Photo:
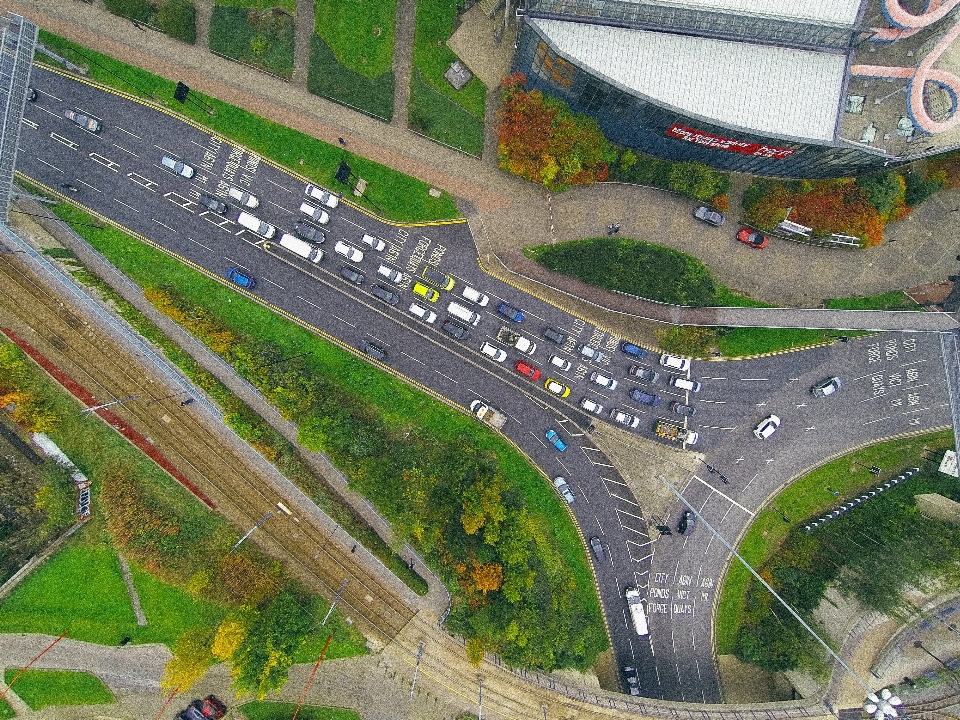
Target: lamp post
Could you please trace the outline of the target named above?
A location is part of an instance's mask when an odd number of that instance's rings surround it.
[[[951,684],[955,686],[960,685],[956,673],[945,662],[935,655],[924,646],[921,640],[916,640],[914,643],[914,647],[922,650],[941,665],[949,673],[952,680]]]

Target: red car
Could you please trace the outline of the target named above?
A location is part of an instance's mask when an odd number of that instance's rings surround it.
[[[755,249],[763,249],[767,247],[769,240],[769,238],[758,232],[753,231],[748,228],[742,228],[737,235],[737,240],[750,246]]]
[[[524,375],[535,381],[540,379],[542,371],[523,360],[518,360],[514,365],[514,369],[519,373]]]

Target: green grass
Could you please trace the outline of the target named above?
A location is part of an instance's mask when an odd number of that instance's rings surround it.
[[[478,157],[482,154],[484,142],[484,122],[470,113],[422,81],[419,72],[415,71],[411,80],[411,94],[409,106],[409,124],[415,130],[437,141],[471,155]]]
[[[418,0],[416,15],[416,24],[413,53],[413,66],[420,70],[426,83],[446,96],[481,120],[484,118],[487,88],[478,77],[474,76],[462,90],[456,91],[442,75],[457,58],[454,52],[447,47],[446,42],[453,33],[456,16],[456,4],[445,0]]]
[[[292,717],[297,704],[291,703],[265,701],[244,703],[239,708],[249,720],[287,720]],[[301,720],[360,720],[360,716],[355,712],[345,709],[304,705],[297,716]]]
[[[830,341],[842,336],[850,337],[867,334],[859,331],[825,330],[817,330],[797,328],[748,328],[722,328],[718,330],[718,345],[721,353],[726,357],[743,357],[799,348]]]
[[[791,483],[768,507],[757,515],[741,541],[738,551],[752,567],[757,568],[778,551],[791,528],[837,505],[838,499],[828,491],[828,487],[839,492],[841,498],[853,497],[877,483],[879,479],[869,474],[867,468],[875,465],[883,468],[882,479],[911,464],[919,464],[920,453],[926,448],[946,448],[954,446],[954,439],[950,430],[876,444],[824,464]],[[733,653],[745,605],[745,595],[752,576],[735,558],[723,582],[717,612],[716,631],[716,645],[718,654]],[[784,523],[776,508],[780,508],[793,523]]]
[[[16,717],[16,715],[12,708],[6,700],[5,698],[0,701],[0,720],[9,720]]]
[[[311,53],[308,74],[308,90],[312,93],[359,110],[376,118],[389,122],[393,115],[394,107],[395,79],[391,68],[375,77],[369,77],[354,70],[339,62],[331,49],[319,35],[313,35],[311,39]]]
[[[316,32],[324,41],[340,64],[361,75],[373,79],[392,72],[395,34],[396,10],[396,0],[345,0],[337,3],[323,2],[316,4]]]
[[[100,679],[93,675],[85,672],[42,670],[27,670],[19,678],[14,686],[14,691],[34,711],[50,706],[75,705],[100,705],[114,702],[113,695]],[[9,668],[4,673],[5,682],[9,683],[18,675],[19,669]]]
[[[228,57],[263,69],[288,79],[292,76],[294,64],[294,28],[293,17],[287,13],[265,14],[259,21],[259,27],[251,23],[249,7],[232,7],[219,5],[214,6],[210,23],[209,40],[211,50]]]
[[[291,14],[295,13],[296,0],[216,0],[216,5],[225,7],[248,8],[255,8],[258,10],[264,10],[276,7],[282,8]]]
[[[919,305],[902,291],[892,291],[884,294],[867,297],[856,297],[833,299],[824,301],[824,307],[830,309],[863,310],[897,310],[922,311],[923,307]]]
[[[777,306],[756,300],[748,296],[740,294],[717,282],[714,300],[716,307],[775,307]]]
[[[445,191],[440,198],[430,198],[428,184],[367,159],[349,153],[297,131],[262,118],[236,107],[191,91],[191,95],[214,108],[216,113],[211,116],[191,103],[181,104],[172,99],[176,83],[79,46],[41,29],[40,40],[56,52],[81,65],[89,66],[91,79],[136,95],[158,98],[157,102],[234,141],[321,185],[335,189],[342,188],[333,178],[341,157],[350,164],[355,174],[368,180],[370,196],[376,204],[378,213],[389,219],[404,222],[425,222],[457,218],[459,213],[451,196]],[[370,202],[362,201],[350,194],[350,200],[374,209]],[[392,90],[389,108],[392,113]]]

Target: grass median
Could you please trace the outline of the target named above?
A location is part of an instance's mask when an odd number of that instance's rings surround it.
[[[99,678],[87,672],[46,670],[27,670],[19,678],[14,686],[16,694],[34,711],[50,706],[85,705],[100,705],[114,702],[113,694]],[[19,668],[5,670],[4,679],[8,684],[20,673]]]

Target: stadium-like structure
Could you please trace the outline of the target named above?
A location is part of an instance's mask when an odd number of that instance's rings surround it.
[[[701,161],[716,168],[782,177],[832,177],[863,174],[960,147],[960,43],[953,45],[960,33],[960,0],[917,2],[907,0],[523,0],[514,66],[528,77],[528,86],[562,98],[575,110],[596,117],[607,136],[614,142],[663,159]]]

